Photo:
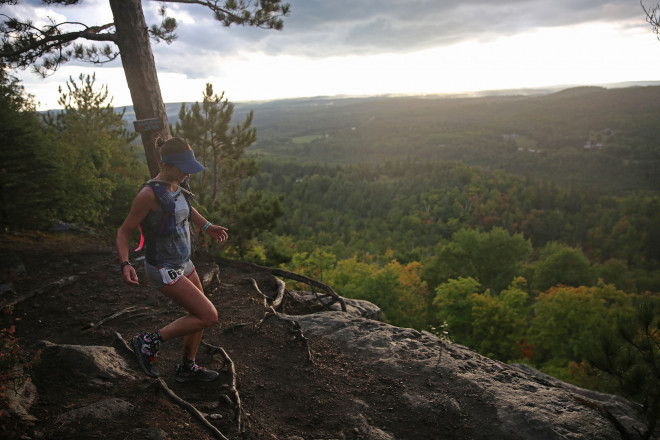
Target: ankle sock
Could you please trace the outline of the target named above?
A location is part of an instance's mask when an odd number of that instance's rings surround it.
[[[159,346],[163,341],[159,331],[154,332],[142,335],[143,340],[145,344],[142,348],[143,351],[147,351],[150,353],[144,353],[150,355],[156,355],[159,350]]]
[[[146,343],[153,344],[159,344],[163,341],[160,332],[160,330],[157,330],[157,331],[147,334],[144,335],[144,339]]]
[[[181,366],[189,370],[192,369],[195,364],[195,359],[191,359],[183,358],[181,362]]]

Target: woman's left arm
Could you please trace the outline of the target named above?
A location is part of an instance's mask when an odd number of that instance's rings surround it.
[[[192,223],[199,227],[202,231],[208,233],[215,241],[220,242],[224,241],[228,239],[228,229],[222,226],[212,224],[208,221],[194,208],[192,208],[192,215],[191,219]]]

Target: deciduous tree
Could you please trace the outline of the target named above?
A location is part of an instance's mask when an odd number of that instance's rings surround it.
[[[533,286],[540,291],[544,291],[555,285],[576,286],[588,286],[593,284],[593,275],[589,261],[580,249],[556,242],[549,243],[541,250],[539,260],[534,267]]]
[[[482,294],[472,294],[471,299],[473,304],[471,313],[472,317],[473,336],[477,351],[486,356],[506,362],[517,360],[524,357],[521,348],[523,344],[528,324],[528,302],[529,296],[524,289],[526,281],[522,278],[518,278],[506,289],[498,295],[493,295],[489,292]]]
[[[488,232],[464,229],[454,234],[450,243],[440,246],[435,257],[425,269],[425,278],[429,280],[431,285],[437,285],[451,278],[466,277],[471,277],[476,279],[484,286],[498,292],[510,284],[515,277],[521,275],[522,265],[530,255],[532,250],[531,243],[520,234],[512,235],[502,228],[494,228]]]
[[[450,279],[436,288],[435,293],[434,304],[437,308],[436,316],[441,323],[446,323],[449,336],[460,343],[473,346],[473,342],[472,311],[474,302],[473,294],[481,292],[482,288],[478,281],[473,278],[467,277],[461,277],[457,279]]]
[[[586,360],[586,354],[600,332],[613,332],[616,313],[630,305],[630,298],[610,284],[591,287],[569,287],[565,286],[555,287],[540,295],[535,306],[535,314],[528,332],[529,341],[535,346],[536,355],[534,359],[539,365],[551,361],[557,366],[565,367],[569,361],[580,362]]]

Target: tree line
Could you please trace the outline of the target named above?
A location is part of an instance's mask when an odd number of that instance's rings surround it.
[[[437,257],[456,232],[466,228],[485,232],[497,228],[525,237],[533,249],[532,256],[537,257],[543,248],[556,242],[575,248],[589,261],[590,279],[602,278],[634,292],[660,291],[658,264],[660,260],[660,197],[646,193],[612,196],[593,194],[544,182],[455,163],[408,160],[369,165],[339,166],[308,165],[262,159],[261,171],[247,182],[247,187],[286,195],[284,207],[287,214],[272,231],[275,235],[291,237],[300,249],[309,252],[320,246],[341,258],[385,255],[390,250],[400,262],[445,260]]]
[[[581,87],[541,96],[495,96],[475,98],[453,97],[405,97],[301,100],[255,106],[255,123],[261,130],[254,148],[267,156],[330,164],[378,163],[413,158],[423,161],[455,161],[491,170],[503,170],[514,175],[529,176],[563,186],[572,184],[579,189],[608,194],[660,189],[660,158],[657,152],[660,118],[654,104],[660,96],[660,86],[613,89]]]

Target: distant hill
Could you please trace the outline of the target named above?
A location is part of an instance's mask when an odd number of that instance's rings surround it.
[[[578,87],[561,90],[522,90],[474,97],[465,95],[343,97],[320,97],[263,102],[235,103],[235,122],[242,120],[248,111],[253,110],[258,139],[252,150],[266,158],[325,164],[370,163],[408,159],[430,161],[457,161],[493,170],[497,169],[600,192],[660,189],[660,85],[630,87]],[[181,103],[168,103],[166,107],[170,124],[176,124]],[[135,120],[132,108],[128,107],[125,114],[127,121]]]

